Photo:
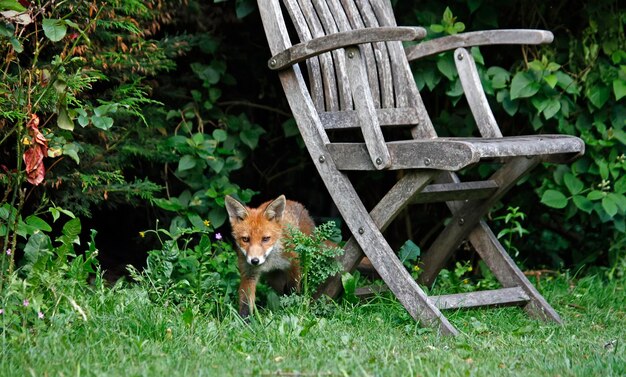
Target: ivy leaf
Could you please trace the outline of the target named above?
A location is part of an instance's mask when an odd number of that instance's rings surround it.
[[[218,142],[220,142],[225,141],[228,137],[228,136],[227,132],[221,129],[217,129],[215,130],[214,130],[212,135],[214,139]]]
[[[259,139],[261,134],[265,132],[264,130],[260,129],[255,130],[253,129],[249,129],[242,131],[240,134],[241,141],[251,149],[255,149],[258,144]]]
[[[609,87],[605,86],[595,86],[587,91],[587,96],[590,102],[598,109],[602,108],[609,98],[610,96],[610,92]]]
[[[90,118],[92,122],[95,127],[103,130],[107,130],[111,128],[114,122],[113,118],[105,116],[99,116],[95,115]]]
[[[555,74],[551,74],[547,76],[546,76],[543,78],[546,83],[552,88],[555,88],[558,82],[558,79],[556,75]]]
[[[527,98],[532,96],[538,92],[540,88],[541,84],[536,81],[532,73],[528,72],[518,72],[513,78],[511,85],[511,99],[523,98]]]
[[[224,160],[222,159],[210,159],[206,161],[208,162],[207,163],[215,172],[215,173],[219,174],[222,170],[225,164]]]
[[[178,171],[183,171],[191,169],[196,166],[196,162],[194,157],[190,155],[184,155],[180,160],[178,166]]]
[[[559,100],[555,98],[550,98],[552,99],[549,99],[546,107],[543,112],[544,115],[546,119],[550,119],[551,118],[558,113],[561,108],[561,104]]]
[[[42,24],[43,29],[45,36],[53,42],[57,42],[61,40],[65,36],[67,31],[67,27],[66,23],[59,19],[43,19]]]
[[[541,202],[550,207],[554,208],[561,209],[567,206],[567,202],[568,202],[567,198],[564,194],[560,192],[555,190],[550,189],[545,191],[541,198]]]
[[[618,78],[613,81],[613,89],[616,99],[616,101],[618,101],[625,96],[626,96],[626,81],[619,78]]]

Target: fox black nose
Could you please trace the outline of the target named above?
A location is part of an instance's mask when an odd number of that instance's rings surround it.
[[[260,261],[259,260],[258,258],[252,258],[250,261],[252,265],[258,265]]]

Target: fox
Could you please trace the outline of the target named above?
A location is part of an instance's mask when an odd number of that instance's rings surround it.
[[[255,309],[256,287],[262,275],[269,285],[280,295],[295,291],[300,292],[301,271],[297,255],[293,250],[286,249],[284,245],[285,240],[289,237],[288,228],[292,227],[298,229],[303,233],[309,235],[314,231],[315,224],[306,208],[300,203],[289,200],[283,195],[273,200],[265,202],[256,208],[247,207],[227,194],[225,198],[225,206],[228,214],[235,245],[238,250],[238,268],[240,272],[239,301],[239,315],[243,318],[248,317]]]

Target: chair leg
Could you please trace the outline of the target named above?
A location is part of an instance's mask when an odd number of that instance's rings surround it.
[[[439,273],[455,250],[477,225],[481,219],[505,193],[509,191],[517,181],[536,166],[541,160],[536,157],[530,158],[522,157],[511,160],[489,178],[498,184],[498,189],[492,196],[485,200],[473,202],[446,202],[453,214],[453,218],[440,234],[422,258],[421,263],[423,271],[419,278],[420,283],[428,286],[432,284]],[[445,179],[451,182],[458,182],[458,177],[452,172]]]
[[[438,328],[441,333],[447,335],[457,335],[458,331],[454,327],[431,301],[407,271],[384,238],[378,227],[359,199],[357,194],[346,175],[337,171],[331,179],[324,179],[327,187],[336,205],[354,237],[377,271],[386,284],[414,319],[425,323],[430,326]],[[380,208],[382,213],[380,219],[391,218],[398,213],[407,204],[395,202],[394,208]],[[413,178],[424,181],[422,185],[426,185],[432,178],[432,175],[415,175]],[[389,195],[388,201],[396,200]],[[382,226],[389,221],[382,221]],[[397,194],[401,190],[396,190]]]
[[[415,195],[422,191],[432,180],[439,173],[425,172],[427,173],[408,172],[405,176],[401,178],[381,200],[370,213],[371,218],[381,232],[385,230],[388,226],[407,205]],[[353,271],[364,256],[363,252],[353,235],[347,242],[344,247],[344,253],[339,259],[344,271]],[[322,286],[315,295],[316,298],[323,294],[334,298],[340,294],[342,289],[340,276],[338,275],[328,279]]]
[[[521,287],[529,297],[530,301],[524,306],[525,311],[533,317],[562,324],[562,320],[558,314],[537,290],[518,267],[502,246],[487,224],[482,220],[477,227],[470,233],[469,239],[481,258],[496,277],[503,287]]]

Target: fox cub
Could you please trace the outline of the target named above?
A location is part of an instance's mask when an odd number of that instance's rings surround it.
[[[299,292],[301,275],[298,259],[294,252],[284,248],[283,242],[288,235],[287,226],[295,228],[306,234],[313,232],[315,225],[308,212],[302,204],[288,200],[282,194],[277,199],[263,203],[257,208],[248,208],[230,196],[225,196],[225,205],[228,213],[233,235],[238,249],[238,266],[240,271],[241,279],[239,290],[239,314],[243,317],[247,317],[254,309],[256,286],[260,277],[264,275],[269,285],[280,295],[294,290]]]

